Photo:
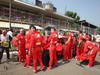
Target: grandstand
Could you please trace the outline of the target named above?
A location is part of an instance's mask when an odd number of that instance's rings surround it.
[[[22,27],[28,29],[29,25],[34,25],[32,24],[42,27],[49,25],[52,25],[58,28],[63,28],[61,29],[66,28],[72,30],[80,30],[81,25],[79,24],[81,23],[78,23],[70,24],[69,21],[74,20],[72,18],[59,14],[55,11],[57,11],[56,7],[54,7],[51,3],[50,5],[52,5],[52,11],[47,9],[49,9],[49,5],[47,8],[46,4],[43,4],[41,1],[37,0],[33,0],[33,4],[32,2],[29,2],[31,0],[28,0],[28,3],[27,4],[27,0],[0,0],[0,27],[4,27],[9,28],[9,8],[10,10],[9,5],[11,1],[11,27]],[[48,2],[47,5],[49,4]],[[46,7],[43,6],[45,5]],[[94,29],[96,28],[95,26]]]

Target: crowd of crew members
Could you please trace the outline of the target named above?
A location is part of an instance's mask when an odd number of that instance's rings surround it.
[[[44,70],[46,66],[48,69],[52,69],[54,67],[59,66],[59,65],[58,61],[60,57],[61,58],[63,63],[70,61],[72,60],[70,59],[75,59],[77,60],[79,65],[84,61],[88,61],[88,62],[87,66],[90,67],[94,66],[95,60],[97,53],[98,52],[100,48],[99,47],[95,41],[95,38],[91,39],[91,36],[86,33],[82,33],[80,30],[78,34],[76,34],[72,32],[68,32],[64,33],[65,32],[60,32],[60,34],[58,34],[56,29],[53,27],[52,26],[50,35],[46,36],[45,34],[41,34],[34,26],[30,26],[30,29],[25,32],[25,30],[24,29],[20,29],[20,31],[16,34],[13,35],[11,31],[8,32],[5,30],[0,31],[0,63],[3,55],[4,50],[6,51],[7,55],[7,60],[11,59],[10,58],[9,52],[9,48],[10,46],[14,48],[18,52],[18,56],[17,57],[18,61],[23,63],[24,65],[24,67],[28,67],[33,66],[33,71],[36,73],[38,71],[37,66],[38,62],[40,65],[40,70]]]

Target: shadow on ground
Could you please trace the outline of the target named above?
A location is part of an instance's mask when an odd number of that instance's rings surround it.
[[[100,62],[99,61],[95,61],[94,66],[96,65],[100,65]]]

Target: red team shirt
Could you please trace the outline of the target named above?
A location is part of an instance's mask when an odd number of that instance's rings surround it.
[[[32,33],[32,32],[33,31],[29,30],[25,37],[26,44],[25,48],[29,50],[30,45],[30,41]]]
[[[83,35],[80,33],[78,37],[78,40],[82,40],[83,39]]]

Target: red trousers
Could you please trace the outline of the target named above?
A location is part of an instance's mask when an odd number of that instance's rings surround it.
[[[18,55],[19,61],[25,61],[26,57],[26,55],[25,46],[21,45],[20,44],[20,49],[18,51]]]
[[[62,46],[64,47],[63,54],[63,60],[67,60],[68,58],[67,46],[66,45]]]
[[[81,55],[84,51],[84,49],[85,43],[81,43],[83,44],[79,47],[77,47],[76,52],[76,56],[77,56]]]
[[[78,61],[79,60],[88,60],[89,61],[88,66],[90,66],[90,67],[94,65],[95,59],[94,57],[91,57],[86,54],[81,54],[83,55],[77,56]]]
[[[40,66],[40,68],[43,69],[44,67],[43,63],[42,62],[42,57],[41,48],[40,47],[36,47],[38,48],[34,48],[32,51],[33,57],[33,64],[34,70],[38,71],[37,70],[37,63],[39,60]]]
[[[56,50],[56,45],[51,45],[51,47],[49,49],[49,55],[50,59],[49,63],[49,67],[52,67],[54,62],[54,65],[57,65],[57,61]]]
[[[78,56],[82,54],[83,52],[82,48],[78,47],[77,46],[76,52],[76,56]]]
[[[72,48],[73,50],[72,44],[69,48],[69,54],[68,59],[72,59],[72,51],[73,53]]]
[[[87,57],[87,54],[82,54],[76,57],[77,60],[83,60],[87,59],[88,55]]]
[[[90,56],[88,66],[91,66],[89,67],[94,66],[95,58],[91,58]]]
[[[65,46],[64,47],[63,56],[65,57],[63,59],[65,60],[73,58],[72,57],[72,48],[71,44],[69,44]]]
[[[25,61],[24,66],[30,66],[31,64],[31,60],[33,59],[32,56],[33,56],[32,53],[28,53],[30,54],[26,56],[26,60]]]

